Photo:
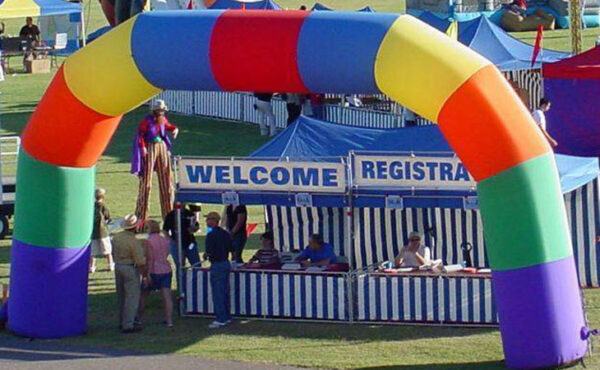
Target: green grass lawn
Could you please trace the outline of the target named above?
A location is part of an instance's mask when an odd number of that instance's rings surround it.
[[[369,325],[362,325],[251,321],[238,321],[230,327],[216,332],[207,330],[208,319],[193,318],[177,319],[175,329],[166,329],[159,324],[162,320],[160,303],[156,297],[150,301],[143,333],[131,336],[122,336],[116,329],[114,280],[104,261],[100,261],[98,272],[92,276],[90,282],[89,333],[84,336],[60,340],[65,343],[130,349],[153,353],[176,353],[210,358],[332,368],[404,368],[408,369],[499,368],[503,357],[499,333],[494,329]],[[178,154],[207,155],[244,155],[259,147],[266,140],[259,136],[257,128],[246,125],[193,117],[172,116],[173,121],[181,127],[181,135],[174,145],[174,152]],[[126,116],[97,167],[97,184],[108,189],[107,204],[116,217],[133,211],[137,189],[137,179],[129,174],[129,154],[136,124],[146,112],[141,108]],[[2,135],[19,134],[52,76],[16,74],[0,84],[2,95],[1,111]],[[404,1],[386,0],[361,1],[357,0],[323,2],[335,8],[355,9],[368,4],[381,11],[402,11]],[[587,311],[592,327],[600,325],[600,290],[586,290]],[[0,282],[9,283],[10,239],[0,242]],[[568,31],[555,31],[546,33],[546,47],[568,50]],[[104,23],[96,0],[90,0],[90,30]],[[263,222],[262,207],[250,207],[250,222]],[[591,45],[598,34],[598,29],[585,31],[587,48]],[[294,8],[303,3],[311,7],[312,3],[294,0],[282,0],[281,5]],[[159,212],[156,190],[152,198],[151,216],[158,218]],[[250,240],[246,257],[258,246],[256,234]],[[586,362],[590,368],[600,368],[600,360],[593,358]],[[535,36],[532,32],[517,35],[530,43]],[[210,210],[220,208],[212,206],[205,209]],[[198,238],[202,246],[203,236]]]

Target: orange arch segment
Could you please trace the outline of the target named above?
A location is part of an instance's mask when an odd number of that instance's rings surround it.
[[[38,105],[22,135],[22,144],[28,153],[38,160],[59,166],[78,167],[88,167],[93,166],[106,147],[118,125],[122,116],[111,117],[103,115],[94,111],[83,104],[72,94],[65,82],[63,66],[61,67]]]
[[[480,181],[528,160],[547,153],[551,150],[529,113],[523,104],[512,104],[520,99],[495,66],[490,65],[478,71],[451,95],[442,108],[438,117],[438,124],[443,134],[475,179]]]

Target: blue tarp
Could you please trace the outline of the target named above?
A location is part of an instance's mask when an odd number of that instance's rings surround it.
[[[322,4],[317,2],[318,3],[315,3],[311,10],[316,11],[333,11],[334,9],[328,7]],[[358,9],[355,11],[364,12],[375,12],[375,10],[369,6],[365,6],[364,8]]]
[[[279,10],[282,8],[277,4],[270,0],[261,1],[245,3],[245,9],[264,9]],[[232,0],[217,0],[209,9],[241,9],[244,3],[238,1]]]
[[[493,23],[483,15],[478,18],[468,21],[458,23],[458,40],[465,45],[484,56],[497,66],[501,71],[522,70],[532,69],[531,62],[534,47],[511,36],[500,27]],[[545,49],[539,55],[533,68],[541,68],[542,62],[545,63],[555,62],[562,59],[567,58],[570,54],[551,50]],[[418,18],[424,22],[445,33],[450,23],[447,19],[442,19],[429,12],[423,12]]]
[[[321,121],[302,116],[292,125],[275,138],[253,153],[252,157],[280,157],[301,158],[312,157],[318,161],[318,157],[347,156],[350,150],[362,151],[412,152],[416,153],[437,152],[454,153],[436,125],[391,129],[381,129],[365,128],[342,125]],[[562,192],[566,193],[582,186],[598,177],[600,172],[597,158],[576,157],[556,154],[555,157],[561,181]]]

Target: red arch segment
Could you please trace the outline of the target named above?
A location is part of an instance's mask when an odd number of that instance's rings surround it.
[[[303,11],[291,11],[281,12],[277,17],[273,17],[267,12],[256,12],[252,11],[244,12],[230,10],[223,13],[218,19],[214,27],[212,35],[210,56],[212,71],[217,82],[224,90],[233,91],[237,90],[271,92],[290,92],[307,93],[308,91],[301,78],[297,64],[297,45],[300,32],[304,19],[311,13]]]
[[[72,93],[66,84],[64,76],[64,68],[61,67],[45,93],[22,135],[22,145],[29,154],[39,160],[51,163],[66,163],[74,167],[88,167],[93,166],[106,148],[122,117],[118,116],[112,117],[100,114],[81,103]]]

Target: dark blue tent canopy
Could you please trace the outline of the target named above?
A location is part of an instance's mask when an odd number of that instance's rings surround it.
[[[318,2],[314,4],[311,10],[316,11],[333,11],[334,9],[328,7]],[[375,12],[375,10],[369,6],[365,6],[364,8],[358,9],[355,11],[364,12]]]
[[[502,71],[521,70],[525,70],[532,69],[531,62],[534,47],[513,37],[507,33],[500,27],[493,23],[484,16],[478,18],[468,21],[458,23],[458,40],[491,61]],[[568,53],[545,49],[539,55],[533,68],[541,68],[542,63],[547,63],[554,62],[569,57]],[[441,31],[445,32],[451,23],[446,19],[442,19],[429,12],[423,12],[418,18],[424,22]]]
[[[386,129],[378,129],[357,127],[337,124],[321,121],[302,116],[292,125],[275,138],[253,153],[251,157],[279,157],[300,158],[313,157],[316,161],[320,157],[347,156],[350,151],[368,151],[425,154],[434,152],[440,153],[454,154],[452,150],[436,125],[432,125],[408,128]],[[597,158],[589,158],[559,155],[555,155],[563,193],[569,192],[582,186],[598,177],[600,172]],[[433,199],[426,201],[420,199],[418,206],[439,206],[458,207],[457,202],[453,204]],[[474,195],[474,194],[440,191],[418,192],[422,195],[443,197],[448,195],[459,196]],[[400,191],[399,195],[407,195]],[[362,194],[368,197],[368,192]]]
[[[279,10],[282,8],[277,4],[270,0],[265,0],[254,2],[244,3],[239,1],[231,0],[217,0],[209,9],[241,9],[245,3],[245,9],[262,9]]]

